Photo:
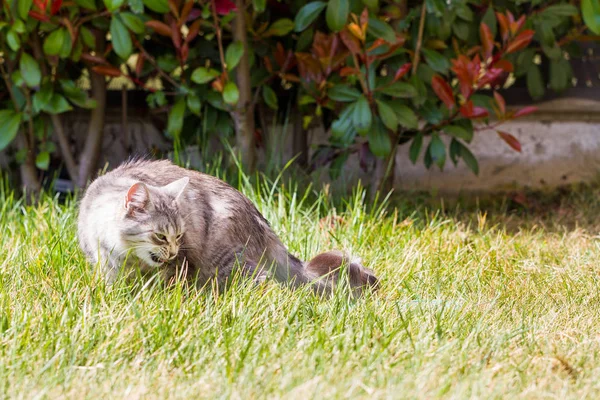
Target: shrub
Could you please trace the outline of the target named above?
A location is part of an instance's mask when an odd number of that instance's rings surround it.
[[[233,134],[245,168],[254,169],[256,138],[260,137],[255,118],[257,104],[278,111],[283,99],[289,99],[301,113],[304,130],[317,120],[323,121],[330,135],[330,145],[319,150],[312,163],[317,166],[331,163],[334,172],[352,152],[358,152],[365,167],[372,156],[390,161],[396,145],[410,141],[410,157],[414,163],[422,153],[425,165],[443,168],[448,158],[456,163],[461,159],[477,174],[479,165],[468,147],[475,131],[493,128],[514,150],[521,150],[517,139],[497,128],[502,122],[533,112],[535,108],[509,109],[500,92],[512,78],[524,79],[533,98],[543,97],[546,86],[539,64],[549,65],[549,88],[559,91],[569,86],[572,72],[564,54],[575,49],[574,42],[585,30],[584,21],[594,33],[600,33],[599,0],[583,0],[579,9],[567,1],[544,2],[538,1],[502,2],[429,0],[415,4],[401,0],[330,0],[326,2],[215,0],[15,0],[3,2],[0,30],[1,68],[5,96],[0,98],[0,150],[14,144],[24,186],[34,191],[39,188],[37,169],[48,169],[51,154],[58,152],[74,184],[83,187],[95,170],[102,137],[108,80],[123,76],[147,94],[148,105],[168,114],[166,133],[176,147],[197,139],[193,133],[202,125],[208,134],[227,136]],[[65,133],[62,115],[76,108],[90,111],[90,121],[83,152],[76,156]],[[80,88],[76,83],[83,77],[90,78],[91,93]],[[441,139],[444,135],[451,137],[449,149]]]

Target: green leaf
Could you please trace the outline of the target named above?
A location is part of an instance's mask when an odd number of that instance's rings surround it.
[[[21,113],[16,113],[11,110],[0,110],[0,151],[4,150],[13,140],[16,136],[18,132],[21,121],[22,115]]]
[[[329,175],[332,180],[336,180],[340,177],[343,170],[343,167],[347,160],[349,155],[348,151],[344,152],[340,155],[335,158],[331,163],[329,169]]]
[[[419,132],[412,141],[409,150],[409,157],[412,163],[415,164],[418,159],[422,147],[423,141],[423,134]]]
[[[27,28],[24,22],[18,19],[14,21],[11,29],[20,34],[26,33],[27,29]]]
[[[271,25],[265,33],[266,36],[284,36],[291,32],[294,27],[294,22],[290,19],[284,18],[276,21]]]
[[[397,41],[395,32],[390,25],[376,18],[369,18],[367,30],[369,34],[370,34],[376,38],[383,38],[386,42],[394,44]]]
[[[491,32],[493,37],[495,38],[497,33],[497,22],[496,17],[494,11],[494,7],[490,5],[491,6],[488,6],[487,10],[483,17],[482,22],[486,24],[489,28]]]
[[[469,41],[469,38],[471,34],[471,29],[473,25],[465,21],[459,20],[460,19],[456,20],[452,26],[452,29],[455,35],[460,39],[464,41]]]
[[[92,50],[96,48],[96,40],[94,35],[89,29],[84,26],[83,25],[80,29],[80,33],[84,44],[90,48]]]
[[[89,98],[87,92],[81,88],[77,86],[73,80],[66,80],[62,79],[60,83],[62,91],[72,103],[82,108],[91,109],[95,108],[98,103],[94,100]]]
[[[527,86],[530,96],[535,100],[539,99],[543,97],[545,93],[545,87],[544,82],[542,78],[541,72],[538,66],[534,64],[529,69],[527,73]]]
[[[104,0],[104,3],[106,7],[111,13],[117,10],[123,5],[124,1],[125,0]]]
[[[378,121],[373,128],[369,130],[367,136],[369,144],[369,148],[374,155],[380,158],[386,157],[391,153],[392,145],[389,133],[385,128],[382,123]]]
[[[54,93],[48,103],[42,106],[42,110],[50,114],[58,114],[66,112],[72,110],[72,108],[67,101],[61,94]]]
[[[470,131],[463,127],[458,125],[449,125],[443,128],[444,132],[453,137],[465,140],[466,142],[470,142],[472,140],[473,136],[473,132],[472,130]]]
[[[326,14],[326,21],[329,29],[335,32],[339,31],[343,29],[347,21],[349,13],[349,0],[329,0],[327,7]]]
[[[581,5],[581,10],[585,24],[595,35],[600,35],[600,0],[582,0]]]
[[[560,92],[565,90],[571,85],[572,73],[571,63],[563,58],[562,58],[558,60],[552,60],[550,63],[550,75],[549,84],[550,88],[555,91]]]
[[[21,41],[19,36],[17,32],[13,30],[9,30],[6,36],[6,40],[11,50],[15,51],[15,52],[19,50],[21,45]]]
[[[169,115],[167,126],[167,132],[171,137],[176,138],[180,135],[183,125],[184,116],[186,108],[186,103],[183,97],[180,97],[175,103],[170,110]]]
[[[132,43],[131,39],[130,34],[118,15],[114,15],[111,20],[110,26],[111,40],[115,53],[122,59],[126,61],[132,52]]]
[[[28,19],[28,14],[31,8],[31,7],[33,0],[19,0],[18,2],[17,0],[18,13],[21,19],[26,20]]]
[[[47,170],[49,166],[50,160],[50,154],[46,151],[42,151],[37,155],[35,160],[35,164],[39,169],[43,170]]]
[[[462,144],[460,144],[460,155],[463,160],[467,166],[475,175],[479,175],[479,168],[477,160],[473,154],[467,147]]]
[[[41,71],[39,66],[36,60],[32,56],[27,53],[23,52],[20,59],[19,66],[20,71],[24,80],[28,87],[36,87],[40,85],[41,79]]]
[[[377,9],[379,5],[379,0],[362,0],[362,2],[369,10],[374,12],[378,10]]]
[[[432,162],[436,164],[441,169],[443,169],[445,163],[446,157],[446,152],[445,145],[436,132],[432,136],[431,141],[429,145],[428,152],[431,158]]]
[[[344,102],[351,102],[356,101],[361,94],[361,92],[355,88],[344,84],[338,84],[329,89],[327,94],[329,98],[335,101]]]
[[[548,15],[551,15],[559,17],[568,17],[573,16],[578,14],[578,8],[571,4],[556,4],[546,7],[541,14],[543,18]]]
[[[415,87],[409,83],[403,82],[397,81],[399,82],[395,82],[388,86],[384,86],[380,89],[377,89],[379,92],[393,97],[402,98],[408,98],[415,97],[417,94]]]
[[[230,105],[236,105],[239,99],[239,91],[235,83],[231,81],[227,82],[227,83],[224,88],[223,95],[223,99],[226,103]]]
[[[355,103],[347,105],[340,114],[339,118],[332,123],[331,128],[331,132],[332,138],[344,145],[348,145],[354,142],[355,137],[357,133],[352,124],[352,117],[354,113]]]
[[[201,103],[200,99],[196,94],[192,93],[190,93],[187,97],[187,106],[194,115],[200,116],[201,114]]]
[[[327,3],[320,1],[314,1],[303,6],[298,12],[296,16],[294,21],[295,27],[295,31],[298,32],[305,30],[320,14],[327,5]]]
[[[141,0],[128,0],[128,3],[131,10],[136,14],[141,14],[144,12],[144,8],[143,1]]]
[[[278,99],[276,94],[272,88],[268,86],[264,85],[262,91],[263,98],[264,100],[266,105],[272,109],[275,110],[279,109],[278,108]]]
[[[422,51],[425,56],[426,61],[429,66],[435,71],[442,74],[446,74],[450,66],[448,59],[436,51],[428,49],[422,49]]]
[[[53,89],[52,84],[46,83],[42,85],[40,90],[36,92],[33,96],[33,107],[35,112],[39,112],[51,99],[53,95]]]
[[[416,115],[412,109],[404,105],[394,105],[393,108],[396,114],[398,121],[400,125],[406,128],[413,129],[418,129],[418,119]]]
[[[515,76],[520,77],[525,75],[528,71],[531,66],[534,65],[534,58],[537,50],[529,48],[530,49],[525,49],[518,54],[515,65]]]
[[[154,12],[162,14],[170,12],[169,11],[168,0],[143,0],[144,5]]]
[[[461,4],[456,10],[456,15],[460,18],[464,20],[469,22],[473,21],[474,15],[473,11],[470,8],[467,4]]]
[[[66,35],[68,34],[65,29],[60,28],[53,31],[48,35],[44,41],[43,46],[43,50],[46,55],[58,55],[61,51],[63,47]]]
[[[266,0],[253,0],[253,6],[255,10],[256,11],[260,13],[264,11],[266,7]]]
[[[211,81],[216,78],[219,74],[218,70],[213,69],[209,69],[205,67],[199,67],[194,70],[191,77],[192,81],[199,84],[203,84]]]
[[[398,121],[397,116],[392,107],[384,102],[377,99],[376,103],[378,108],[378,113],[384,125],[389,129],[396,132],[398,125]]]
[[[80,6],[84,8],[96,11],[97,9],[95,2],[95,0],[75,0],[75,3]]]
[[[124,24],[133,32],[137,34],[141,34],[145,32],[145,26],[143,22],[139,17],[132,13],[128,12],[123,12],[119,14]]]
[[[369,105],[368,101],[364,95],[361,95],[358,99],[354,104],[354,111],[352,117],[353,125],[357,132],[362,135],[366,134],[371,127],[372,123],[372,114]]]
[[[244,49],[243,45],[241,41],[237,41],[230,44],[227,48],[225,56],[225,60],[227,65],[227,69],[231,71],[238,65],[244,53]]]
[[[67,58],[70,56],[72,49],[72,41],[71,37],[69,33],[65,33],[64,38],[64,39],[59,55],[60,58]]]

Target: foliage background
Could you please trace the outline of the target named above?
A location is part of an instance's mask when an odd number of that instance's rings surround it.
[[[492,128],[515,150],[520,151],[519,141],[499,128],[501,122],[536,111],[532,106],[518,111],[506,105],[501,91],[515,82],[526,85],[533,100],[543,97],[547,89],[560,92],[573,84],[569,58],[577,54],[580,40],[595,40],[600,31],[600,5],[597,0],[571,1],[480,1],[474,0],[413,2],[402,0],[338,0],[306,2],[265,0],[168,0],[3,0],[0,27],[2,88],[0,100],[0,149],[8,149],[19,166],[22,184],[31,191],[40,190],[40,170],[48,169],[51,158],[59,158],[76,186],[83,187],[96,171],[104,127],[108,81],[126,78],[135,89],[146,92],[147,106],[166,116],[165,133],[177,150],[193,142],[205,147],[208,139],[215,136],[232,143],[247,171],[256,169],[256,150],[265,143],[267,113],[277,120],[291,119],[294,125],[294,152],[299,155],[297,164],[309,171],[327,164],[334,178],[350,153],[359,153],[362,168],[373,170],[375,186],[382,189],[393,163],[396,145],[411,141],[410,158],[415,163],[421,153],[426,166],[443,168],[449,158],[454,164],[462,160],[477,174],[478,164],[468,145],[475,133]],[[89,123],[82,152],[74,151],[73,140],[65,133],[64,116],[73,110],[89,110]],[[306,131],[316,124],[324,124],[330,137],[330,144],[310,152]],[[81,81],[90,82],[90,91],[81,88]],[[448,148],[440,137],[451,136]]]

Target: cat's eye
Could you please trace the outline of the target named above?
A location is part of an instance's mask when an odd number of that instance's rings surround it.
[[[176,238],[178,241],[181,240],[184,234],[185,233],[181,233],[179,234],[178,234]]]
[[[165,242],[166,240],[166,236],[162,234],[155,234],[155,237],[160,241],[161,241]]]

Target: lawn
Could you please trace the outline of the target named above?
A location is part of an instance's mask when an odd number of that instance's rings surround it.
[[[381,279],[380,291],[352,300],[341,290],[331,300],[320,299],[306,289],[293,291],[271,282],[257,288],[244,282],[221,295],[211,288],[191,291],[179,284],[167,290],[149,282],[145,288],[127,286],[122,282],[107,288],[84,260],[75,237],[76,202],[62,203],[47,195],[36,206],[27,206],[6,188],[0,191],[0,393],[11,398],[295,398],[600,398],[600,338],[599,245],[596,228],[600,207],[600,190],[597,186],[577,189],[541,202],[536,195],[529,210],[509,202],[480,206],[444,206],[399,196],[379,207],[368,206],[360,190],[345,200],[332,200],[325,192],[297,191],[282,183],[258,187],[242,184],[242,190],[254,201],[293,253],[305,259],[329,248],[344,248],[363,257],[366,265],[374,269]]]

